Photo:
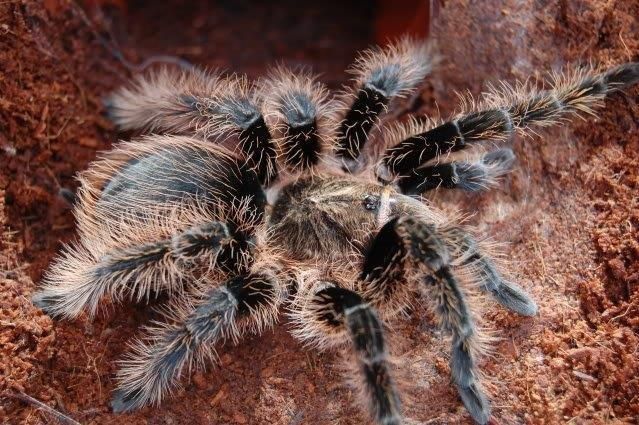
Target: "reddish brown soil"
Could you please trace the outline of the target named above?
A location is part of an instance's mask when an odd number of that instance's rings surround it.
[[[307,351],[286,334],[286,324],[235,347],[224,347],[221,367],[197,374],[164,406],[124,416],[113,416],[108,406],[116,360],[145,316],[144,307],[130,306],[94,321],[54,322],[31,305],[30,300],[41,274],[63,242],[73,238],[73,217],[56,195],[60,187],[74,187],[73,175],[117,138],[102,114],[100,98],[123,82],[130,73],[97,41],[94,32],[65,0],[29,1],[0,1],[0,172],[2,243],[0,258],[0,423],[55,423],[52,417],[18,398],[24,393],[83,423],[355,424],[367,421],[352,404],[354,396],[343,381],[334,354]],[[491,305],[485,323],[501,338],[482,367],[490,378],[495,423],[637,423],[639,416],[639,196],[639,89],[611,96],[601,115],[537,137],[516,141],[517,169],[496,192],[477,196],[437,195],[433,201],[462,208],[482,233],[508,245],[503,249],[513,277],[537,299],[541,310],[534,319],[522,319]],[[589,59],[608,65],[639,59],[639,4],[635,0],[447,1],[433,31],[444,60],[423,93],[423,112],[449,114],[456,106],[453,91],[468,88],[475,95],[498,78],[513,80]],[[338,7],[289,1],[281,5],[247,7],[245,1],[214,7],[205,2],[129,2],[127,10],[96,17],[103,38],[110,27],[130,60],[139,61],[153,54],[180,55],[197,64],[228,68],[257,76],[273,61],[312,66],[333,87],[344,81],[343,70],[356,52],[372,41],[370,5],[340,2]],[[391,343],[402,356],[396,373],[411,377],[406,414],[417,422],[445,423],[469,420],[447,378],[447,342],[435,333],[432,319],[417,312],[396,327]]]

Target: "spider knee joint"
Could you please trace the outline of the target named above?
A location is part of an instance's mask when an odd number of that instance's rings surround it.
[[[444,244],[438,236],[435,227],[429,224],[411,217],[399,218],[396,224],[396,230],[405,247],[406,251],[414,261],[425,264],[427,267],[436,272],[449,265],[449,254]]]
[[[213,222],[193,227],[184,232],[174,236],[171,242],[172,252],[177,258],[186,262],[191,262],[201,255],[202,251],[209,250],[217,252],[224,244],[230,240],[232,236],[228,228],[224,223],[218,222]]]
[[[278,295],[277,282],[275,278],[266,274],[252,274],[247,277],[243,276],[239,276],[231,280],[228,286],[230,294],[239,302],[238,311],[241,314],[246,314],[257,309],[266,308],[270,305],[274,305],[278,303],[279,299]]]

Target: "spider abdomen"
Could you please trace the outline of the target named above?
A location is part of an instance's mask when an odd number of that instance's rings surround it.
[[[126,216],[140,217],[145,215],[149,208],[175,208],[176,204],[188,202],[200,202],[213,208],[230,208],[235,200],[251,198],[250,208],[260,215],[264,208],[265,198],[255,172],[238,160],[228,155],[218,155],[210,150],[193,147],[177,147],[172,149],[162,149],[144,156],[131,159],[106,185],[96,205],[97,212],[101,217],[117,219]]]

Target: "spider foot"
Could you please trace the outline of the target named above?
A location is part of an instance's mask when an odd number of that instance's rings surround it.
[[[123,390],[116,390],[113,394],[111,401],[111,405],[113,413],[123,413],[135,410],[136,406],[136,398],[139,394],[139,391],[134,391],[133,393],[129,393]]]
[[[502,281],[500,285],[492,293],[496,300],[503,306],[523,316],[534,316],[537,314],[538,308],[535,302],[518,286],[510,282]]]
[[[490,404],[486,397],[478,386],[474,383],[467,387],[457,386],[458,392],[465,407],[475,421],[482,425],[487,424],[491,416],[491,411]]]

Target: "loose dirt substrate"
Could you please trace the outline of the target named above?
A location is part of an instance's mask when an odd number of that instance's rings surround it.
[[[29,299],[42,273],[63,242],[73,239],[73,217],[56,195],[60,187],[74,187],[73,175],[117,138],[110,124],[102,118],[101,97],[122,82],[128,71],[98,42],[93,31],[65,0],[0,2],[0,181],[3,229],[0,259],[0,420],[9,423],[54,423],[53,417],[18,399],[24,393],[83,423],[246,423],[283,424],[322,423],[357,424],[367,420],[352,404],[355,397],[343,382],[335,355],[304,350],[286,332],[286,325],[247,340],[241,346],[221,348],[221,367],[196,374],[163,407],[123,416],[112,415],[108,406],[116,360],[147,315],[142,306],[123,307],[95,321],[53,322],[32,306]],[[498,338],[493,355],[483,363],[494,405],[494,423],[636,423],[639,413],[639,358],[637,354],[639,321],[639,176],[639,89],[610,97],[602,114],[535,138],[516,141],[517,167],[498,190],[483,195],[435,194],[433,202],[463,209],[482,234],[507,244],[502,251],[513,277],[537,299],[541,310],[535,319],[522,319],[490,304],[485,322]],[[475,95],[498,78],[513,80],[589,59],[608,65],[639,59],[639,4],[635,1],[489,1],[485,2],[447,1],[434,31],[444,61],[425,87],[421,112],[449,114],[457,101],[452,91],[468,88]],[[109,23],[128,58],[139,61],[153,54],[176,54],[201,65],[227,67],[256,77],[273,61],[313,66],[333,87],[344,81],[341,72],[356,51],[369,43],[370,6],[305,4],[303,12],[294,1],[277,7],[211,6],[204,2],[172,2],[128,3],[128,11],[117,9],[98,19],[102,38]],[[435,332],[432,318],[416,312],[393,328],[393,351],[400,355],[397,374],[411,376],[405,412],[416,421],[431,423],[469,422],[449,382],[447,341]]]

